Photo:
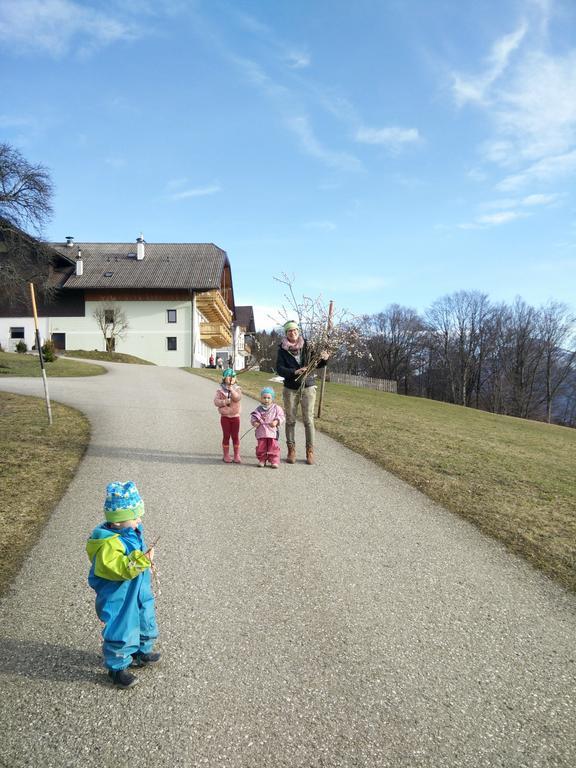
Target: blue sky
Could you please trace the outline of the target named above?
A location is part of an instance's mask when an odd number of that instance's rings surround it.
[[[335,300],[336,307],[358,314],[378,312],[393,302],[422,311],[440,296],[459,290],[482,290],[494,301],[512,301],[517,294],[535,306],[554,298],[576,308],[576,5],[570,0],[281,0],[108,0],[0,0],[0,138],[18,147],[27,159],[48,166],[55,185],[54,216],[45,233],[50,240],[131,241],[142,232],[148,242],[213,242],[227,251],[232,264],[236,303],[255,305],[260,328],[282,302],[283,289],[273,278],[285,272],[294,277],[296,293]]]

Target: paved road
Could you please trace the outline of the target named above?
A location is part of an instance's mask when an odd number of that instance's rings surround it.
[[[243,438],[246,465],[223,465],[219,455],[219,426],[212,400],[214,384],[176,369],[111,364],[107,376],[50,380],[52,398],[84,410],[93,424],[92,442],[76,476],[0,609],[0,765],[8,768],[221,766],[249,768],[383,767],[396,768],[531,768],[576,766],[576,599],[469,526],[382,470],[320,434],[316,467],[282,465],[278,472],[255,467],[253,435]],[[147,535],[162,535],[157,551],[161,585],[158,606],[163,661],[160,668],[140,671],[140,685],[126,692],[111,688],[99,662],[99,628],[86,580],[88,565],[83,543],[100,518],[105,484],[112,479],[134,479],[145,498]],[[42,395],[41,379],[1,380],[1,389]],[[244,428],[253,400],[244,401]]]

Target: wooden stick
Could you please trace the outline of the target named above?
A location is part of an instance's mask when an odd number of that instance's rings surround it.
[[[324,366],[322,370],[319,398],[318,402],[317,417],[320,418],[321,416],[322,403],[324,391],[326,375],[326,370],[327,366]],[[329,334],[332,327],[333,309],[333,302],[331,299],[329,306],[328,318],[327,325],[327,334]]]
[[[52,418],[51,405],[49,396],[47,380],[39,334],[37,310],[35,296],[34,285],[31,281],[29,284],[30,289],[35,328],[36,347],[38,352],[40,362],[43,381],[49,424],[51,427],[52,423]]]

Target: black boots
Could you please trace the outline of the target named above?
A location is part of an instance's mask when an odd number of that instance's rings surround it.
[[[145,666],[159,662],[161,656],[160,652],[155,652],[145,653],[138,651],[133,655],[132,659],[131,667],[141,667]]]
[[[138,678],[126,669],[122,669],[120,670],[109,670],[108,675],[116,686],[123,689],[128,688],[138,683]]]

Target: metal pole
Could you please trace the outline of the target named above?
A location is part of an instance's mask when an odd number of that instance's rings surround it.
[[[321,416],[322,403],[324,391],[326,375],[326,365],[322,370],[320,386],[320,390],[318,402],[317,417],[320,418]],[[333,307],[333,302],[331,299],[329,306],[327,326],[328,335],[332,327]]]
[[[35,296],[34,286],[32,282],[29,283],[35,327],[35,332],[36,346],[39,356],[42,374],[49,424],[52,425],[52,415],[47,380],[42,351],[38,326],[38,320]]]

